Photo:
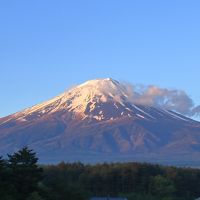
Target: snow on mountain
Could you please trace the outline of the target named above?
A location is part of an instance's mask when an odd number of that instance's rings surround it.
[[[101,154],[103,160],[107,154],[114,155],[121,159],[125,155],[131,157],[139,154],[144,161],[146,155],[149,159],[154,153],[154,159],[163,157],[168,160],[172,156],[183,154],[185,160],[196,154],[200,155],[200,123],[172,111],[145,105],[135,105],[129,92],[126,86],[111,78],[91,80],[75,87],[50,100],[9,116],[0,119],[0,152],[8,153],[13,151],[24,145],[29,145],[37,151],[42,159],[46,161],[51,160],[58,161],[66,156],[72,160],[77,159],[84,159],[88,161],[92,158],[97,159],[96,154]]]
[[[179,120],[194,122],[194,121],[188,118],[171,111],[159,108],[155,108],[150,106],[138,105],[133,104],[132,96],[125,85],[120,83],[117,81],[110,78],[100,79],[92,80],[88,81],[69,90],[61,94],[50,100],[19,112],[14,114],[9,117],[5,118],[5,120],[1,120],[0,124],[15,120],[23,122],[30,121],[36,119],[39,117],[44,117],[48,114],[59,112],[66,112],[70,115],[71,119],[87,120],[87,119],[99,121],[106,120],[111,120],[123,117],[136,118],[140,118],[146,120],[157,120],[158,115],[163,116],[169,116],[174,119]]]
[[[42,116],[48,113],[52,113],[60,111],[67,111],[73,113],[73,117],[79,116],[83,119],[88,118],[92,118],[98,120],[120,117],[121,116],[132,116],[136,114],[132,111],[138,112],[138,116],[142,118],[153,118],[152,116],[145,112],[135,105],[131,103],[130,99],[129,94],[126,87],[118,82],[110,78],[103,79],[91,80],[84,83],[75,87],[68,91],[50,100],[27,109],[21,112],[15,114],[12,116],[18,120],[26,121],[28,116],[34,115],[37,117]],[[107,113],[107,109],[112,110],[112,112]]]

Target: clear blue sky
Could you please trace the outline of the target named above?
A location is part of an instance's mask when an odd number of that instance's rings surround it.
[[[0,107],[0,117],[4,116],[53,97],[72,85],[77,84],[89,79],[104,77],[111,77],[118,80],[124,80],[132,83],[155,84],[161,87],[183,89],[195,100],[196,104],[200,104],[200,0],[89,0],[56,0],[36,0],[32,1],[22,0],[13,1],[12,0],[0,1],[0,90],[1,94]]]

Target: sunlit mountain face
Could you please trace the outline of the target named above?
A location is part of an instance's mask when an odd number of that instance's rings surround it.
[[[106,161],[125,161],[129,160],[158,162],[161,163],[193,165],[200,165],[200,160],[198,160],[200,153],[200,123],[172,111],[157,107],[133,103],[130,93],[124,85],[113,79],[109,78],[88,81],[50,100],[9,116],[0,119],[0,152],[4,154],[15,151],[26,144],[37,152],[41,162],[46,163],[58,162],[62,160],[67,161],[99,162]]]

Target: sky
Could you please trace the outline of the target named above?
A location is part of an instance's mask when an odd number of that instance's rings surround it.
[[[196,105],[200,104],[199,80],[200,72],[200,0],[194,0],[150,0],[75,0],[71,1],[65,0],[37,0],[33,1],[21,0],[15,1],[8,0],[0,2],[0,90],[1,94],[0,103],[0,118],[49,99],[57,95],[71,87],[87,80],[107,77],[136,84],[155,85],[163,88],[183,90],[191,97]]]

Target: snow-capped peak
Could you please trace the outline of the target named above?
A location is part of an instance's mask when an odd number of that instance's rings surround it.
[[[69,93],[72,93],[76,95],[75,93],[79,93],[79,95],[84,97],[85,96],[89,97],[91,99],[95,97],[102,98],[103,101],[107,99],[108,98],[117,98],[118,96],[118,100],[121,97],[127,97],[126,90],[124,86],[117,81],[114,80],[110,78],[105,78],[107,79],[101,79],[91,80],[84,83],[80,85],[68,92],[67,93],[67,97]],[[86,99],[88,99],[87,97]]]
[[[6,119],[8,121],[13,119],[19,121],[24,122],[41,117],[46,116],[49,114],[53,114],[58,112],[63,114],[64,113],[67,118],[74,119],[79,119],[83,120],[87,119],[99,121],[104,120],[114,120],[120,118],[126,117],[131,118],[138,118],[148,120],[156,120],[158,116],[163,117],[175,118],[178,120],[188,120],[182,118],[174,113],[169,112],[161,109],[159,110],[150,106],[134,105],[131,94],[128,89],[125,85],[115,80],[110,78],[104,79],[97,79],[88,81],[73,88],[50,100],[27,109],[21,112],[19,112]]]
[[[46,113],[50,113],[55,112],[59,110],[67,110],[71,112],[78,113],[84,113],[87,108],[88,110],[88,105],[90,105],[91,110],[92,108],[94,109],[96,103],[100,103],[111,101],[116,101],[122,103],[122,99],[126,98],[126,94],[125,87],[117,81],[114,80],[110,78],[105,78],[107,79],[97,79],[88,81],[73,88],[50,100],[27,109],[22,112],[16,113],[15,116],[24,118],[24,116],[29,115],[36,112],[41,114],[42,115]]]
[[[85,113],[86,109],[89,111],[95,110],[93,109],[97,106],[99,106],[97,104],[113,102],[114,103],[118,103],[122,105],[124,105],[124,101],[128,101],[127,96],[126,88],[121,84],[117,81],[114,80],[110,78],[105,78],[107,79],[101,79],[91,80],[84,83],[72,89],[64,94],[62,98],[62,105],[65,101],[67,104],[67,106],[70,111],[81,113]]]
[[[78,88],[75,89],[82,89],[83,91],[83,92],[89,89],[91,93],[98,93],[98,94],[102,93],[107,94],[111,93],[115,94],[121,92],[123,93],[123,89],[121,84],[117,81],[113,79],[109,78],[105,78],[107,79],[98,79],[87,81],[84,83],[76,87]]]

